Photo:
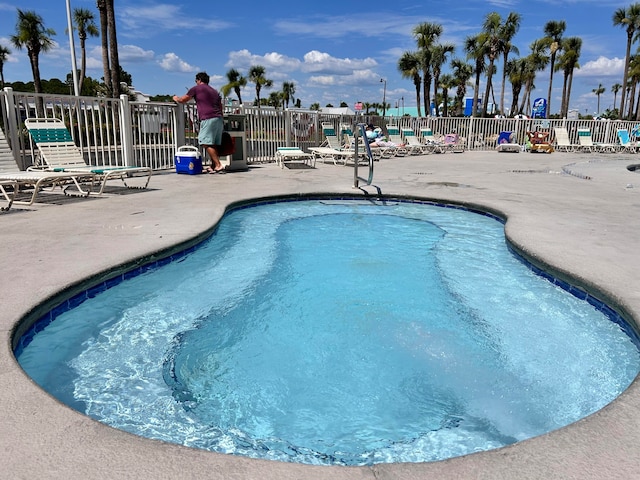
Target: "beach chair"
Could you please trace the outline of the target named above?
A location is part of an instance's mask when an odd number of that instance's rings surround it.
[[[286,163],[299,163],[315,168],[315,158],[313,154],[304,152],[299,147],[277,147],[276,156],[276,162],[283,169]]]
[[[534,131],[527,131],[528,140],[529,146],[529,151],[532,153],[544,152],[545,153],[552,153],[554,150],[554,148],[548,140],[549,132],[545,131],[536,130]]]
[[[620,151],[624,153],[637,153],[638,147],[638,142],[632,142],[630,136],[628,129],[617,129],[617,137],[619,141],[620,145]]]
[[[387,125],[387,132],[389,141],[394,143],[397,147],[393,147],[395,156],[406,156],[409,152],[401,135],[399,127],[396,125]]]
[[[496,150],[499,152],[504,152],[519,153],[521,150],[521,146],[514,141],[514,137],[513,132],[509,131],[504,131],[499,134],[497,142]]]
[[[55,172],[92,174],[101,184],[98,194],[102,194],[108,180],[120,179],[127,188],[144,188],[148,186],[152,171],[151,167],[107,166],[98,166],[88,165],[85,161],[81,151],[75,144],[70,133],[62,121],[56,118],[33,118],[25,120],[25,125],[39,153],[39,168]],[[140,175],[146,178],[146,182],[141,186],[135,186],[127,184],[127,179]]]
[[[443,144],[445,152],[459,153],[463,153],[465,150],[465,146],[464,142],[457,133],[451,133],[444,136]]]
[[[580,146],[571,143],[567,129],[563,127],[554,127],[555,143],[555,148],[557,151],[572,152],[579,150]]]
[[[587,152],[610,153],[614,153],[616,150],[616,145],[612,144],[599,143],[593,142],[592,135],[589,129],[585,128],[578,128],[578,137],[580,145],[581,151]]]
[[[401,134],[404,140],[405,147],[410,155],[417,155],[421,154],[430,153],[427,149],[425,145],[420,142],[413,129],[409,128],[401,128]]]
[[[444,145],[441,139],[435,136],[431,128],[421,128],[420,131],[423,142],[429,152],[436,153],[444,153],[445,151]]]
[[[65,196],[87,197],[91,192],[91,188],[95,175],[90,172],[57,172],[37,170],[28,170],[24,171],[16,170],[0,170],[0,193],[7,203],[2,209],[4,211],[8,210],[14,204],[31,205],[36,202],[38,195],[41,191],[54,191],[56,187],[60,187]],[[22,189],[32,189],[31,195],[28,200],[16,200],[17,194]]]

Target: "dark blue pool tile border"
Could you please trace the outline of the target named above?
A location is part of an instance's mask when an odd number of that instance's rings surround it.
[[[80,305],[86,300],[91,298],[126,280],[154,270],[175,261],[179,261],[197,250],[201,244],[208,240],[209,236],[196,244],[166,257],[146,263],[91,287],[62,302],[37,320],[21,336],[14,349],[14,354],[17,358],[31,342],[36,334],[43,330],[60,315]],[[506,220],[498,215],[478,208],[456,204],[439,202],[414,198],[396,197],[369,197],[342,195],[311,195],[270,198],[244,202],[232,205],[225,211],[225,215],[234,211],[252,208],[257,206],[299,201],[318,201],[322,200],[341,201],[353,201],[392,202],[426,205],[468,211],[491,218],[504,224]],[[535,273],[578,298],[586,301],[612,321],[619,325],[634,343],[640,350],[640,337],[627,321],[617,312],[608,305],[581,289],[553,276],[546,271],[534,265],[511,246],[507,244],[510,251],[525,265]]]

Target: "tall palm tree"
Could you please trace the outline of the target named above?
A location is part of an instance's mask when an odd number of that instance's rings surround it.
[[[578,61],[581,53],[582,39],[578,37],[570,37],[563,40],[562,55],[558,58],[557,69],[563,70],[563,90],[560,116],[566,118],[568,113],[573,76],[574,69],[579,68]]]
[[[485,50],[483,46],[482,40],[479,35],[466,37],[464,44],[464,49],[467,54],[467,59],[472,60],[473,62],[473,70],[475,75],[474,94],[472,104],[472,116],[477,116],[480,82],[480,78],[486,67],[485,62]]]
[[[601,85],[601,82],[597,88],[592,90],[592,94],[593,92],[597,97],[597,114],[601,113],[600,112],[600,98],[601,94],[605,92],[606,89]]]
[[[622,87],[621,84],[617,83],[614,83],[611,88],[611,92],[614,93],[614,98],[613,107],[615,110],[616,106],[617,100],[617,95],[619,91],[620,91]]]
[[[500,14],[496,12],[490,12],[485,18],[482,31],[478,36],[483,47],[484,53],[489,62],[487,68],[485,69],[487,76],[486,88],[484,97],[485,99],[483,111],[485,115],[488,113],[489,95],[492,89],[492,77],[495,71],[494,64],[497,57],[502,51],[502,44],[500,36],[502,21]]]
[[[547,118],[550,114],[551,110],[551,101],[553,78],[557,53],[561,49],[562,43],[561,45],[562,36],[566,28],[566,22],[562,20],[563,21],[550,21],[546,23],[544,27],[545,39],[548,44],[550,55],[550,74],[547,99]]]
[[[88,36],[96,37],[99,36],[99,32],[94,20],[94,15],[89,9],[77,8],[73,10],[74,16],[75,27],[78,33],[78,37],[80,42],[81,54],[81,60],[80,77],[78,81],[78,91],[81,92],[86,72],[86,40]]]
[[[449,115],[448,111],[449,97],[448,93],[450,89],[456,86],[455,79],[452,74],[444,74],[439,77],[439,82],[438,84],[442,91],[441,100],[443,105],[442,116],[447,118]]]
[[[401,56],[398,62],[398,70],[400,71],[402,78],[407,78],[412,80],[416,91],[416,101],[418,117],[421,117],[421,96],[420,89],[422,81],[420,74],[421,65],[419,55],[415,52],[405,51]]]
[[[464,111],[464,107],[463,103],[466,92],[467,83],[473,75],[473,67],[462,60],[457,58],[452,60],[450,64],[452,71],[456,88],[456,93],[454,105],[454,115],[462,115]]]
[[[527,79],[527,71],[529,66],[526,58],[510,59],[507,64],[507,74],[512,87],[512,103],[510,109],[510,115],[514,115],[521,112],[518,109],[518,104],[520,93]]]
[[[432,47],[437,39],[442,35],[443,31],[442,25],[436,23],[424,22],[413,28],[413,35],[417,42],[418,49],[420,56],[423,78],[423,95],[425,110],[425,115],[430,116],[431,112],[430,108],[431,100],[430,92],[432,79],[431,63]]]
[[[10,49],[2,45],[0,45],[0,89],[4,88],[5,84],[3,69],[5,61],[8,59],[8,55],[11,53]]]
[[[107,9],[106,0],[97,0],[96,4],[99,12],[100,20],[100,31],[102,52],[103,72],[103,79],[105,86],[107,95],[110,96],[111,88],[111,76],[108,39],[108,30]]]
[[[507,17],[499,32],[502,45],[503,62],[502,81],[500,99],[500,110],[501,114],[504,114],[504,102],[505,88],[508,74],[507,69],[509,54],[512,52],[519,55],[519,51],[517,48],[512,42],[520,27],[521,19],[521,15],[515,12],[511,12]]]
[[[625,95],[627,87],[629,67],[631,56],[631,46],[633,42],[633,36],[640,27],[640,3],[635,3],[626,8],[619,8],[614,12],[612,20],[614,26],[620,26],[626,29],[627,37],[627,41],[625,59],[625,64],[623,74],[622,91],[620,107],[620,117],[624,119]]]
[[[273,84],[273,81],[265,77],[266,68],[260,65],[250,67],[248,74],[248,80],[255,84],[256,94],[256,102],[259,108],[260,106],[260,92],[263,87],[271,88]]]
[[[629,97],[629,106],[628,110],[629,114],[629,118],[637,117],[638,113],[637,109],[634,114],[634,106],[636,95],[637,86],[640,81],[640,55],[636,54],[631,56],[629,66],[628,79],[628,86],[630,90]]]
[[[233,90],[236,95],[238,99],[239,104],[242,104],[241,93],[241,89],[247,85],[247,79],[243,76],[235,69],[231,68],[226,74],[227,79],[228,83],[221,88],[221,92],[224,97],[228,97],[232,90]]]
[[[118,44],[117,39],[116,24],[114,6],[114,0],[106,0],[106,5],[107,23],[109,38],[110,68],[112,91],[113,98],[118,98],[120,94],[120,72],[121,68],[119,63]]]
[[[525,109],[525,105],[529,106],[530,102],[531,92],[535,87],[534,83],[536,75],[536,72],[544,70],[549,63],[550,59],[546,53],[547,47],[547,42],[543,39],[536,40],[530,44],[531,53],[526,58],[527,64],[525,84],[525,91],[519,110],[522,113]]]
[[[18,18],[16,26],[16,33],[11,36],[11,42],[20,51],[24,46],[27,50],[34,80],[34,88],[36,93],[42,93],[42,87],[39,66],[39,56],[41,52],[45,52],[49,50],[53,47],[54,43],[51,37],[55,35],[55,31],[49,28],[45,28],[43,20],[38,14],[33,11],[23,11],[17,8]],[[44,111],[42,99],[40,97],[36,106],[39,115],[43,115]]]
[[[451,44],[436,44],[432,46],[431,63],[431,67],[433,75],[434,91],[434,96],[437,96],[437,89],[440,85],[440,77],[443,65],[445,64],[447,55],[455,51],[455,45]],[[438,103],[436,99],[436,104]]]
[[[294,82],[283,82],[282,88],[283,102],[286,106],[287,109],[290,101],[295,102],[294,95],[296,91],[295,84]]]

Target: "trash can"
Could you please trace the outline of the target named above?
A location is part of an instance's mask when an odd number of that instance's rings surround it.
[[[226,171],[243,170],[248,170],[247,158],[246,137],[246,115],[229,114],[224,116],[224,130],[228,132],[234,141],[235,146],[235,150],[233,154],[220,157],[220,161]]]
[[[182,146],[177,149],[174,159],[177,174],[188,174],[193,175],[202,173],[203,167],[202,160],[199,149],[193,146]]]

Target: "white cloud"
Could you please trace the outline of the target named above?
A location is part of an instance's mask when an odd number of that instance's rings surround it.
[[[174,53],[170,52],[165,54],[158,62],[162,69],[166,71],[179,72],[197,72],[200,68],[197,66],[193,66],[183,60]]]
[[[288,72],[298,70],[301,64],[300,60],[280,54],[275,52],[271,52],[264,55],[256,55],[245,49],[238,51],[233,51],[229,53],[229,59],[225,65],[226,67],[246,70],[252,66],[259,65],[265,67],[267,74],[270,68]]]
[[[599,56],[596,60],[587,62],[579,69],[575,70],[575,76],[587,77],[585,76],[594,77],[613,76],[622,77],[624,69],[624,59],[620,59],[616,57],[612,59],[603,56]]]
[[[122,32],[124,36],[142,37],[141,36],[149,37],[165,31],[183,31],[190,35],[194,33],[194,29],[212,31],[217,31],[232,27],[232,23],[214,18],[207,18],[199,17],[194,20],[194,16],[183,12],[179,6],[168,4],[157,4],[145,6],[128,6],[118,10],[118,24],[123,26]]]
[[[358,70],[365,70],[377,66],[376,60],[371,58],[359,59],[341,58],[337,58],[323,52],[314,50],[304,54],[304,63],[301,70],[308,73],[328,73],[340,75],[349,75]]]

